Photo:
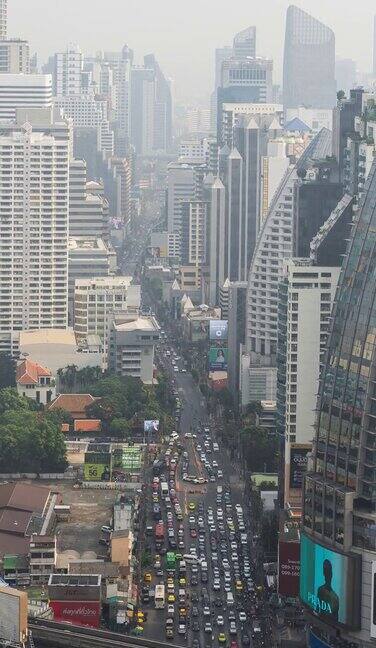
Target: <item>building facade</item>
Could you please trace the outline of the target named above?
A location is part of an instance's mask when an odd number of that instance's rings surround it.
[[[28,42],[20,39],[13,39],[1,40],[0,38],[0,73],[17,74],[30,74],[30,61],[29,46]]]
[[[14,120],[16,117],[16,111],[20,108],[51,108],[52,104],[52,81],[50,75],[28,74],[17,74],[0,74],[0,120]]]

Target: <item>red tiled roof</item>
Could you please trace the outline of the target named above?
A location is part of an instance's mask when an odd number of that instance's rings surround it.
[[[101,421],[96,419],[78,419],[74,421],[74,432],[99,432],[101,429]]]
[[[82,418],[86,418],[86,407],[87,407],[97,400],[97,398],[95,398],[89,394],[60,394],[47,408],[52,410],[60,408],[65,410],[72,414],[78,414],[82,415]]]
[[[21,385],[32,384],[38,384],[40,377],[44,376],[51,377],[52,375],[51,371],[39,364],[28,359],[26,359],[18,365],[16,372],[16,379],[17,383]]]

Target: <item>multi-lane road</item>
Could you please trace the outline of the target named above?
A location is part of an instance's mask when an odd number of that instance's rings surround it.
[[[258,619],[259,607],[252,557],[252,527],[243,498],[243,484],[224,447],[217,443],[215,426],[208,419],[205,401],[181,359],[177,359],[173,349],[164,345],[159,354],[159,360],[170,375],[175,391],[182,404],[179,431],[179,443],[183,446],[177,463],[173,492],[179,503],[183,518],[180,522],[176,517],[174,501],[166,503],[166,498],[160,495],[161,516],[165,526],[173,527],[176,543],[184,541],[184,546],[175,550],[182,554],[195,554],[198,558],[197,564],[187,562],[187,574],[180,574],[177,566],[174,576],[174,602],[168,608],[167,591],[167,569],[157,575],[156,570],[150,569],[153,587],[160,582],[166,585],[166,604],[164,609],[155,609],[152,601],[146,606],[148,617],[144,633],[145,637],[166,640],[166,618],[172,617],[173,642],[193,648],[211,646],[252,646],[256,648],[264,645],[263,621]],[[207,480],[205,483],[193,483],[186,480],[186,475]],[[148,524],[156,524],[152,517],[151,494],[148,509]],[[179,592],[185,588],[186,604],[179,606]],[[184,618],[179,612],[180,607],[186,607],[185,633],[179,634],[183,629]],[[169,468],[164,468],[166,479],[170,479]],[[170,549],[166,538],[165,549]],[[158,552],[153,545],[153,555]]]

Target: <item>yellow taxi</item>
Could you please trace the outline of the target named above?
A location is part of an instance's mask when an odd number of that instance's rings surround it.
[[[186,586],[186,578],[184,577],[180,577],[179,580],[179,585],[183,587]]]
[[[140,624],[144,623],[145,621],[145,617],[143,612],[142,611],[138,611],[137,614],[137,623]]]
[[[146,582],[150,583],[152,580],[152,576],[150,572],[145,572],[144,577],[144,582]]]
[[[196,505],[195,502],[192,501],[188,503],[188,508],[190,511],[194,511],[196,509]]]
[[[187,616],[187,609],[185,607],[181,606],[180,608],[179,606],[179,615],[182,616]]]
[[[242,592],[243,590],[243,585],[241,581],[237,580],[235,584],[236,591],[238,592]]]
[[[169,594],[167,598],[167,602],[170,603],[174,603],[175,601],[175,595],[173,594]]]
[[[218,636],[218,642],[221,644],[225,644],[226,642],[226,635],[224,633],[220,633]]]

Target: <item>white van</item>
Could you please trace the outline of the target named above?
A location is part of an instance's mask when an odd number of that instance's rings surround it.
[[[234,597],[232,592],[227,592],[227,594],[226,601],[228,606],[230,606],[234,605]]]

